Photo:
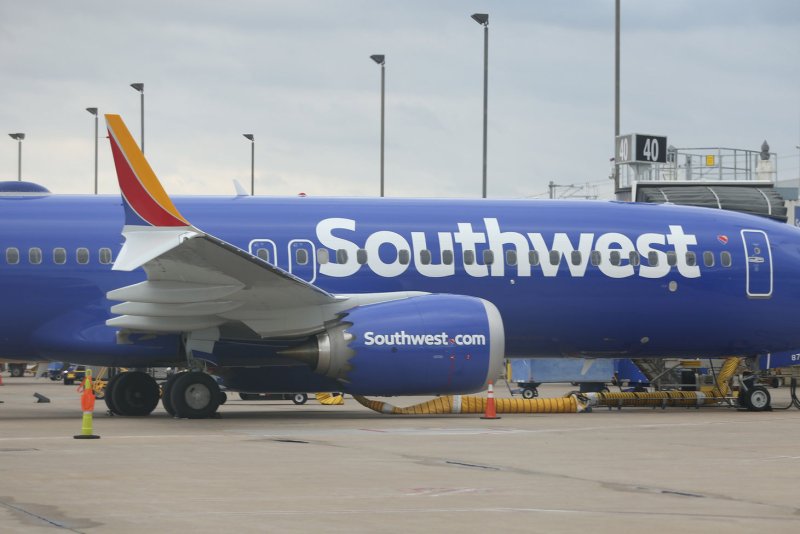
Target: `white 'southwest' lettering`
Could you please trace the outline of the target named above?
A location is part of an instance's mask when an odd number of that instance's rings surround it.
[[[635,276],[654,279],[666,277],[672,270],[667,260],[667,252],[675,252],[677,273],[686,278],[701,277],[700,267],[695,263],[690,265],[686,254],[698,243],[695,235],[685,233],[681,225],[669,225],[667,234],[644,233],[632,238],[618,232],[573,234],[574,243],[565,231],[545,234],[535,232],[523,233],[502,230],[496,218],[484,218],[485,232],[475,230],[471,222],[457,222],[455,232],[439,231],[435,239],[420,231],[410,231],[410,239],[394,231],[380,230],[367,235],[361,247],[355,242],[356,220],[343,218],[328,218],[317,223],[316,234],[321,246],[335,251],[344,250],[346,259],[343,263],[330,262],[319,265],[319,274],[334,277],[346,277],[355,274],[362,266],[357,260],[357,252],[362,247],[366,252],[366,266],[381,277],[395,277],[407,272],[412,261],[416,272],[425,277],[445,277],[455,275],[458,265],[471,277],[504,277],[508,268],[512,276],[527,277],[533,275],[528,253],[535,252],[539,258],[539,268],[544,277],[557,277],[561,265],[566,264],[570,277],[585,277],[593,250],[600,256],[599,271],[610,278],[625,278]],[[483,251],[492,251],[493,260],[490,266],[484,263]],[[507,254],[514,252],[517,262],[507,265]],[[454,261],[444,261],[443,250],[453,255]],[[410,261],[401,261],[401,251],[408,251]],[[637,254],[642,259],[634,263],[631,258]],[[438,248],[433,241],[438,238]]]
[[[486,336],[482,334],[459,334],[454,336],[450,336],[445,332],[437,334],[409,334],[404,331],[400,331],[384,334],[377,334],[371,331],[364,332],[364,344],[367,346],[382,346],[386,345],[397,346],[440,346],[455,345],[459,346],[474,345],[486,345]]]

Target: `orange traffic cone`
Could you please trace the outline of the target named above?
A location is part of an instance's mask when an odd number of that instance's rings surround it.
[[[81,434],[73,436],[76,439],[98,439],[101,437],[93,434],[92,427],[93,412],[95,403],[95,399],[91,377],[91,370],[87,369],[84,381],[77,388],[78,392],[82,392],[81,399],[81,405],[83,413],[82,426]]]
[[[488,385],[487,398],[485,413],[480,419],[500,419],[501,417],[497,416],[493,388],[493,383],[490,381]]]

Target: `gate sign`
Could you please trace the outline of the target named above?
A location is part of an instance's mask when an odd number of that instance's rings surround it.
[[[642,134],[630,134],[616,137],[616,150],[615,161],[617,164],[634,162],[647,163],[666,163],[667,149],[667,140],[666,136],[658,136]]]

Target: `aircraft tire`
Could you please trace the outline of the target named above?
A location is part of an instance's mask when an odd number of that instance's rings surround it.
[[[227,393],[223,391],[220,391],[219,401],[219,405],[223,405],[227,402],[228,398]]]
[[[114,404],[113,399],[113,392],[119,379],[123,374],[117,374],[110,379],[106,385],[105,391],[105,395],[104,400],[108,409],[109,413],[116,415],[121,415]]]
[[[199,419],[212,417],[216,413],[220,399],[220,389],[215,380],[209,375],[203,372],[187,372],[174,381],[171,390],[171,402],[178,418]]]
[[[746,404],[748,410],[757,412],[770,410],[771,398],[769,391],[764,386],[756,386],[747,392]]]
[[[147,416],[156,408],[159,398],[159,388],[154,379],[146,373],[138,371],[132,371],[121,374],[111,394],[113,398],[113,404],[120,415],[129,416]]]
[[[308,399],[308,398],[307,394],[303,393],[297,393],[292,396],[292,402],[296,405],[301,405],[306,403]]]
[[[171,398],[172,387],[177,379],[184,374],[183,372],[170,375],[166,382],[164,384],[161,399],[162,404],[164,408],[171,417],[176,417],[176,413]]]

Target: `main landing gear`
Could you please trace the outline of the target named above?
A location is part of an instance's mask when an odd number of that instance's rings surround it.
[[[166,382],[161,393],[161,401],[166,411],[174,417],[196,419],[213,417],[219,406],[224,400],[223,395],[214,379],[203,371],[188,371],[172,375]],[[144,372],[132,371],[122,373],[112,378],[107,384],[105,399],[109,412],[116,415],[133,416],[149,415],[157,406],[159,399],[159,386],[151,376]]]

